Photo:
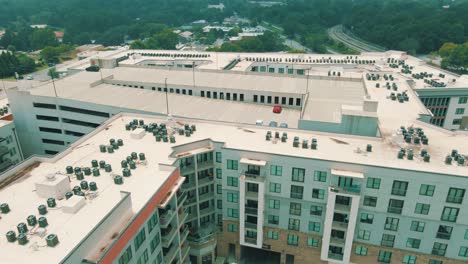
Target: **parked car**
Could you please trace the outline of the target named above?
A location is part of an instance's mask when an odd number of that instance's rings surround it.
[[[282,111],[282,106],[280,105],[275,105],[273,108],[273,113],[281,113]]]
[[[263,124],[263,120],[257,120],[256,123],[257,126],[262,126]]]
[[[269,124],[270,127],[277,127],[278,125],[279,124],[275,121],[271,121]]]
[[[288,128],[288,124],[286,123],[281,123],[280,126],[280,128]]]
[[[32,75],[28,75],[26,79],[29,80],[33,80],[33,76]]]

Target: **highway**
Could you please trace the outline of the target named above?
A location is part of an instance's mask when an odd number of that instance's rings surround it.
[[[353,37],[345,33],[342,25],[338,25],[328,29],[328,34],[330,38],[334,39],[334,40],[342,43],[350,48],[360,52],[380,52],[385,51],[384,49],[379,47],[375,45]]]

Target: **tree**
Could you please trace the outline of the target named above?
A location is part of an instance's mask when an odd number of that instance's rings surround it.
[[[48,62],[54,63],[58,63],[59,61],[60,50],[54,47],[52,47],[48,46],[50,47],[45,47],[45,48],[41,50],[40,54],[43,59]]]
[[[52,79],[56,79],[59,78],[59,74],[57,72],[55,67],[51,68],[48,71],[48,77],[49,75]]]
[[[445,42],[439,50],[439,52],[440,56],[445,57],[449,56],[458,45],[454,43],[450,42],[446,43]]]
[[[41,49],[47,46],[55,46],[58,44],[55,38],[55,35],[52,29],[46,28],[44,29],[35,29],[30,36],[30,47],[31,49],[36,50]]]

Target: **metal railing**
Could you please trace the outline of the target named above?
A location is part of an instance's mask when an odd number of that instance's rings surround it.
[[[245,170],[241,172],[241,175],[243,175],[248,178],[256,180],[260,180],[262,181],[264,180],[266,176],[266,172],[261,172]]]
[[[254,215],[258,215],[258,208],[250,207],[245,207],[245,213],[247,214]]]
[[[255,223],[245,222],[245,227],[251,229],[257,229],[257,224]]]
[[[332,186],[331,186],[330,190],[334,192],[339,192],[351,194],[355,195],[356,194],[360,194],[361,190],[361,186],[360,185],[344,186],[334,185]]]

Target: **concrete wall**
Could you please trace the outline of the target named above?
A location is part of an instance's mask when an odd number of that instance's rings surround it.
[[[354,116],[348,115],[342,115],[341,123],[322,122],[318,121],[308,120],[299,120],[299,129],[320,131],[327,132],[336,133],[357,135],[364,136],[370,136],[375,137],[378,133],[378,119],[373,117]]]

